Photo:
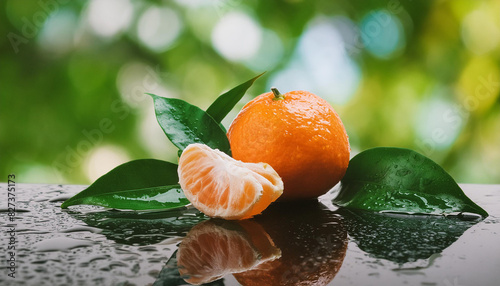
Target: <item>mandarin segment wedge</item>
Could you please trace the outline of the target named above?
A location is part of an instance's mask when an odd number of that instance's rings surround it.
[[[265,163],[245,163],[234,159],[222,152],[202,144],[195,143],[188,146],[183,152],[179,160],[178,172],[179,176],[179,182],[187,199],[199,210],[208,216],[229,219],[245,219],[261,213],[265,209],[283,193],[283,183],[280,177],[272,167]]]

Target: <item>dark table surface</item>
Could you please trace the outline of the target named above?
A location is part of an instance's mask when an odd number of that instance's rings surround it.
[[[10,221],[7,199],[7,184],[1,183],[0,225],[3,231],[0,237],[1,270],[0,285],[167,285],[176,279],[169,278],[172,259],[166,264],[178,248],[179,244],[193,226],[208,219],[191,207],[180,211],[139,213],[108,210],[91,206],[78,206],[65,211],[60,208],[61,202],[87,187],[76,185],[54,185],[16,184],[16,212],[14,221]],[[335,248],[330,250],[338,254],[328,279],[323,281],[329,285],[441,285],[448,286],[481,285],[500,286],[500,185],[460,185],[466,194],[489,213],[489,217],[479,222],[454,221],[448,218],[423,216],[412,218],[406,216],[342,212],[330,203],[331,195],[321,196],[321,217],[327,221],[311,221],[311,229],[305,221],[304,227],[291,230],[285,239],[275,238],[265,215],[254,220],[263,226],[281,249],[283,255],[290,251],[293,257],[287,277],[297,282],[308,277],[294,276],[294,271],[304,273],[315,270],[299,268],[302,262],[321,252],[325,243]],[[307,234],[316,226],[326,227],[321,233],[329,232],[324,243],[313,246],[323,239],[320,234],[314,240],[308,239]],[[11,245],[15,246],[15,278],[7,276]],[[240,285],[233,275],[229,274],[214,284],[218,285]],[[296,226],[285,224],[277,227],[283,232]],[[345,243],[330,242],[330,237],[340,238],[345,237]],[[12,234],[16,239],[13,245],[11,238]],[[305,252],[294,255],[292,251]]]

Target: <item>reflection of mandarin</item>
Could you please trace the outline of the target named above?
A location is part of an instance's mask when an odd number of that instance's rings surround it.
[[[316,202],[304,205],[283,203],[270,206],[262,215],[255,218],[267,231],[281,251],[281,258],[263,263],[248,271],[233,274],[237,281],[243,285],[325,285],[332,281],[342,264],[347,248],[347,233],[339,217],[326,209],[320,204]]]
[[[321,98],[311,93],[304,91],[293,91],[281,95],[275,88],[272,92],[262,94],[246,104],[231,124],[228,134],[233,157],[244,162],[265,162],[272,166],[284,181],[284,190],[280,200],[311,198],[317,197],[325,193],[341,180],[348,166],[350,150],[347,135],[341,120],[330,104]]]
[[[213,219],[199,224],[192,229],[183,240],[179,247],[177,255],[178,266],[180,274],[185,277],[185,281],[191,284],[199,284],[211,282],[220,278],[227,274],[245,271],[254,267],[266,261],[276,259],[280,254],[280,250],[276,248],[272,240],[260,225],[249,220],[236,222],[219,220]]]

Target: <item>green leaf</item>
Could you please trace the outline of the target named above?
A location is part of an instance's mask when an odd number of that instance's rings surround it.
[[[142,210],[153,209],[166,209],[180,207],[189,203],[178,184],[177,165],[169,162],[151,159],[143,159],[133,161],[120,165],[98,179],[91,186],[67,200],[60,206],[63,208],[78,204],[96,205],[120,209]]]
[[[244,95],[246,91],[250,88],[257,79],[262,76],[265,72],[237,86],[223,94],[218,97],[210,106],[207,110],[207,113],[211,115],[216,121],[220,123],[223,119],[233,108]]]
[[[411,150],[399,148],[380,147],[367,150],[360,153],[351,159],[345,175],[341,181],[339,195],[332,201],[337,205],[350,208],[377,211],[436,214],[443,214],[457,212],[468,212],[478,214],[484,217],[488,216],[487,212],[477,205],[466,196],[458,185],[444,169],[430,159]]]
[[[179,99],[169,98],[164,98],[153,94],[148,94],[153,97],[157,120],[166,135],[173,144],[181,150],[184,150],[189,144],[196,143],[201,143],[207,145],[213,149],[217,149],[230,155],[230,146],[225,132],[217,122],[206,112],[197,107]]]

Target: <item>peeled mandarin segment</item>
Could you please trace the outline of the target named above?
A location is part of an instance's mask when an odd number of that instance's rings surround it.
[[[188,146],[183,152],[179,160],[178,172],[181,186],[187,199],[199,210],[209,216],[227,219],[244,219],[249,218],[260,213],[279,197],[283,191],[283,181],[270,165],[263,163],[245,163],[235,160],[224,153],[213,149],[205,145],[196,143]]]

